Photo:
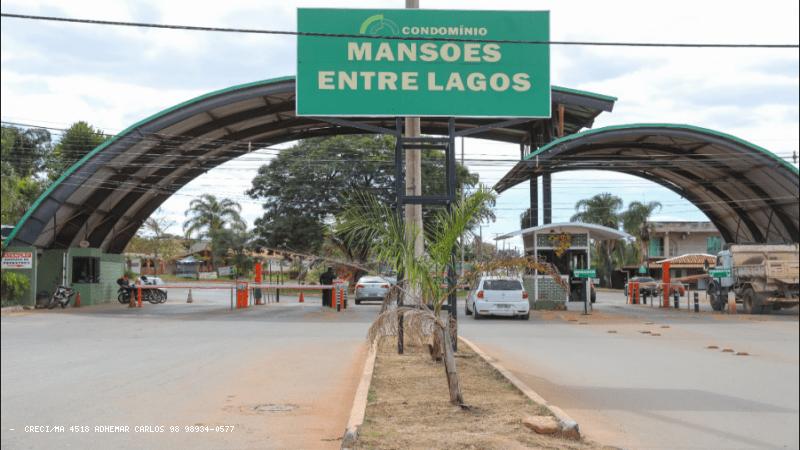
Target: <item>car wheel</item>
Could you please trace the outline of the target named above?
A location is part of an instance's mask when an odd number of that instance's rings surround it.
[[[465,301],[464,313],[468,316],[473,314],[471,310],[470,310],[468,306],[468,302]]]
[[[361,300],[355,300],[355,304],[358,305],[362,304],[361,303]]]
[[[521,320],[523,320],[528,321],[530,317],[530,313],[523,314],[525,315],[520,316]]]
[[[473,314],[474,320],[481,320],[482,318],[482,317],[479,313],[475,307],[474,303],[473,306]]]

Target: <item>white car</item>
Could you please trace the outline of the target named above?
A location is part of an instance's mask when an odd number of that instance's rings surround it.
[[[384,297],[388,294],[392,284],[390,280],[380,276],[362,276],[358,281],[355,288],[355,302],[357,305],[364,301],[383,301]]]
[[[520,278],[495,276],[485,276],[480,278],[468,294],[465,304],[465,315],[473,315],[476,320],[491,315],[519,317],[527,321],[530,316],[530,306],[527,293]]]

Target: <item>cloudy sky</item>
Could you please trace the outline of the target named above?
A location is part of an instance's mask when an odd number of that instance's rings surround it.
[[[2,61],[0,93],[2,120],[60,128],[83,119],[112,134],[145,117],[202,93],[246,82],[295,73],[295,41],[293,37],[158,30],[23,21],[3,18],[2,23]],[[792,154],[798,151],[798,50],[557,47],[551,49],[551,75],[553,84],[619,97],[613,113],[601,115],[594,127],[626,123],[657,122],[686,123],[715,129],[744,138],[791,160]],[[798,4],[797,0],[749,2],[675,1],[665,2],[609,1],[525,1],[525,8],[551,11],[551,36],[552,40],[718,43],[798,43]],[[295,7],[403,8],[403,0],[369,2],[230,0],[223,2],[171,1],[2,1],[2,11],[81,18],[211,26],[296,30]],[[554,221],[568,221],[577,200],[601,192],[612,192],[628,202],[658,200],[665,205],[655,219],[704,220],[703,213],[675,194],[640,178],[600,172],[575,172],[554,175]],[[162,212],[180,225],[187,199],[210,190],[241,202],[249,224],[260,215],[260,205],[243,194],[256,170],[252,162],[233,161],[193,181],[162,206]],[[470,169],[479,172],[482,181],[491,187],[518,159],[519,146],[466,140],[465,159],[509,159],[505,164],[470,163]],[[517,229],[527,202],[527,187],[523,184],[499,196],[496,222],[484,227],[484,237]],[[478,2],[420,0],[424,8],[520,9],[521,1]]]

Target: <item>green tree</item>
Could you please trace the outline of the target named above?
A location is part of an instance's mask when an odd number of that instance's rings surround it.
[[[12,126],[3,125],[1,138],[2,146],[3,176],[9,175],[8,169],[13,169],[13,174],[19,177],[34,177],[44,169],[46,160],[52,151],[51,135],[47,130],[39,128],[22,129]]]
[[[236,273],[241,274],[248,273],[253,267],[253,259],[249,256],[249,251],[252,247],[248,234],[243,228],[223,228],[213,233],[212,239],[212,252],[215,258],[220,261],[224,261],[236,267]]]
[[[615,229],[619,229],[620,219],[620,210],[623,205],[622,199],[609,193],[600,193],[588,199],[583,199],[578,201],[575,206],[576,213],[571,217],[571,221],[597,224]],[[611,286],[611,274],[613,270],[613,260],[612,255],[616,246],[616,241],[602,241],[595,244],[596,253],[601,259],[602,263],[599,271],[605,286]]]
[[[627,209],[621,215],[624,230],[628,233],[636,238],[638,249],[638,261],[640,265],[646,261],[647,247],[650,237],[651,229],[648,221],[651,215],[662,208],[662,204],[657,201],[653,201],[645,203],[637,201],[634,201],[629,204]]]
[[[32,204],[45,188],[47,183],[43,175],[44,163],[51,151],[50,133],[42,129],[29,129],[25,130],[10,126],[3,126],[0,141],[0,149],[2,156],[0,160],[2,199],[2,224],[13,224],[17,222]]]
[[[219,200],[212,194],[204,194],[197,198],[192,200],[185,214],[188,218],[183,225],[184,231],[187,237],[195,236],[211,240],[212,254],[214,258],[214,266],[218,264],[218,255],[226,251],[223,231],[226,229],[242,232],[246,229],[246,225],[241,216],[241,207],[237,202],[226,198]]]
[[[320,249],[326,232],[326,223],[343,208],[347,201],[347,195],[354,192],[369,192],[386,204],[394,202],[394,154],[395,142],[393,137],[380,135],[353,135],[301,140],[292,147],[281,151],[270,163],[262,166],[247,193],[250,197],[263,201],[264,215],[255,222],[256,232],[263,246],[313,253]],[[423,156],[422,174],[424,195],[445,193],[444,154],[438,151],[424,151]],[[457,170],[457,185],[471,188],[477,185],[479,177],[460,165]],[[485,208],[482,214],[492,219],[491,209]],[[425,209],[430,218],[435,209]]]
[[[227,225],[234,229],[245,229],[245,223],[241,216],[241,207],[237,202],[226,198],[219,200],[213,194],[203,194],[198,198],[194,199],[190,202],[189,207],[185,213],[188,218],[183,225],[185,234],[188,236],[196,235],[201,238],[210,238],[213,233],[222,229]]]
[[[108,137],[100,130],[83,121],[78,121],[70,126],[65,132],[56,145],[47,164],[49,175],[51,179],[56,179],[67,169],[96,147],[106,141]]]
[[[377,259],[392,267],[395,272],[404,274],[403,282],[394,288],[391,295],[404,295],[404,305],[415,305],[383,309],[370,328],[369,335],[372,339],[382,336],[395,334],[399,318],[403,317],[405,325],[404,332],[407,337],[418,340],[427,340],[429,330],[433,330],[434,347],[444,353],[444,361],[448,383],[451,403],[462,406],[464,402],[456,369],[452,345],[454,323],[441,316],[441,308],[451,292],[444,286],[439,276],[446,268],[461,236],[486,205],[494,200],[494,196],[489,190],[481,188],[452,206],[451,210],[440,209],[434,212],[436,219],[432,221],[435,225],[430,233],[425,234],[425,255],[415,256],[414,239],[422,230],[415,229],[413,224],[404,223],[387,203],[370,193],[357,194],[340,216],[337,231],[360,243],[369,242]]]

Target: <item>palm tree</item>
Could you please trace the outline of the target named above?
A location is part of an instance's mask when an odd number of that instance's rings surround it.
[[[246,229],[246,225],[241,216],[241,206],[236,202],[226,198],[219,200],[212,194],[203,194],[198,198],[191,201],[185,214],[189,218],[182,224],[187,238],[196,233],[199,238],[211,238],[212,254],[219,253],[215,247],[219,245],[220,235],[227,224],[231,230],[242,232]],[[216,256],[214,263],[216,267]]]
[[[662,208],[662,204],[657,201],[651,201],[646,203],[635,201],[629,204],[627,210],[621,214],[624,230],[631,235],[636,237],[639,250],[639,264],[645,263],[647,252],[647,247],[651,230],[648,220],[653,213]]]
[[[622,199],[609,193],[600,193],[588,199],[583,199],[578,201],[575,206],[576,213],[571,217],[571,221],[578,222],[598,224],[615,229],[619,229],[620,216],[619,211],[623,205]],[[597,247],[598,253],[602,258],[602,275],[606,286],[611,286],[611,274],[613,267],[612,254],[616,245],[616,241],[601,241]]]
[[[371,326],[368,335],[370,339],[397,334],[397,324],[402,316],[404,324],[404,335],[410,339],[422,342],[432,338],[434,345],[443,351],[451,403],[458,405],[464,404],[457,374],[451,333],[455,324],[440,315],[442,307],[451,292],[437,275],[446,270],[460,237],[469,227],[475,216],[496,197],[488,190],[481,188],[453,205],[449,211],[439,210],[425,234],[425,254],[415,257],[414,238],[421,232],[411,224],[405,224],[390,206],[370,194],[356,194],[351,199],[351,203],[340,216],[337,232],[363,243],[369,243],[376,258],[392,267],[396,272],[403,274],[403,281],[397,285],[385,302],[381,312]],[[404,295],[404,306],[392,307],[391,303],[399,295]]]
[[[213,194],[203,194],[198,198],[191,201],[185,215],[190,217],[183,223],[184,230],[187,236],[197,233],[199,237],[209,237],[214,233],[222,229],[226,224],[230,224],[231,228],[236,229],[241,229],[245,228],[245,223],[241,216],[241,206],[235,201],[226,198],[219,201]]]

